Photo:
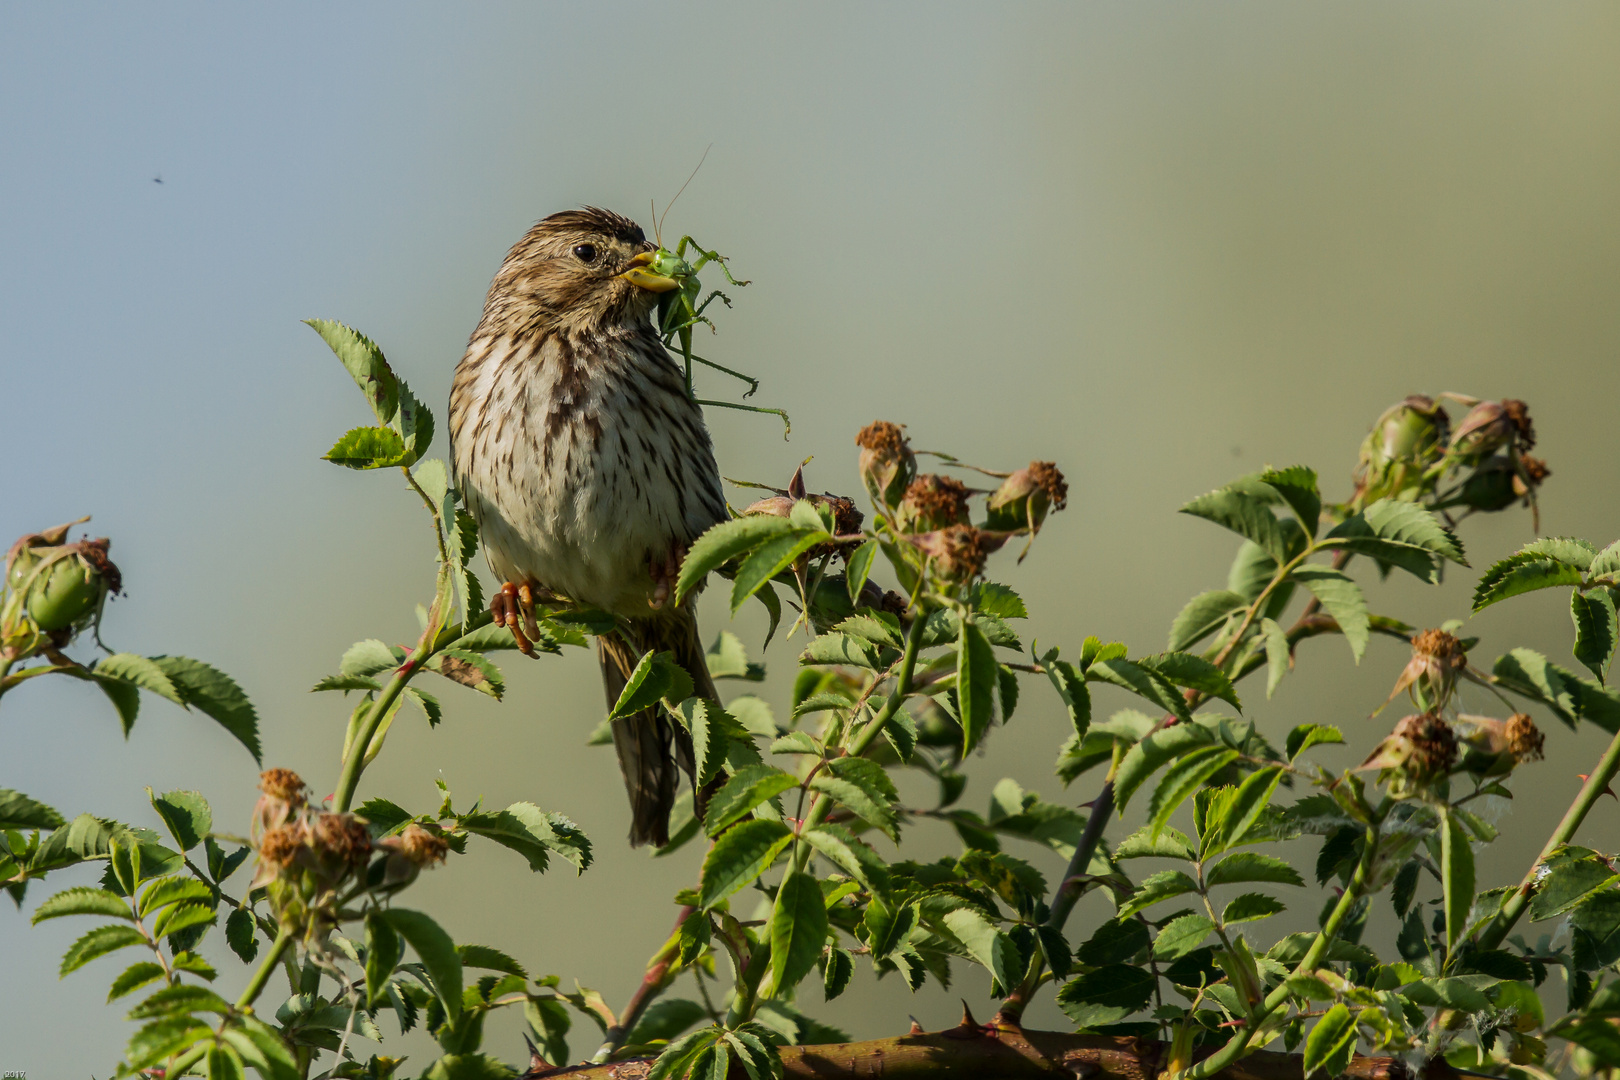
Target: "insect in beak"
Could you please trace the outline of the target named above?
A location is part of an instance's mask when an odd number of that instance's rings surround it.
[[[667,292],[680,288],[680,283],[673,278],[650,272],[644,268],[655,261],[655,255],[650,252],[640,252],[630,260],[630,268],[617,276],[640,288],[657,293]]]

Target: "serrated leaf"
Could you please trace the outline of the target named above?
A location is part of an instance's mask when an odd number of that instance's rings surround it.
[[[373,909],[367,913],[364,926],[366,950],[365,977],[368,1007],[375,1008],[386,998],[389,982],[403,955],[403,939],[392,927],[379,909]]]
[[[1074,665],[1057,659],[1054,650],[1043,659],[1042,665],[1065,707],[1077,739],[1084,739],[1091,723],[1091,700],[1084,678]]]
[[[1129,690],[1162,709],[1173,714],[1185,723],[1192,719],[1185,699],[1164,676],[1121,657],[1097,659],[1085,669],[1087,681],[1105,681]]]
[[[188,1016],[164,1018],[145,1025],[132,1036],[126,1050],[126,1058],[132,1071],[140,1072],[212,1035],[212,1030],[206,1023]]]
[[[782,822],[760,819],[739,823],[719,838],[704,860],[699,891],[699,908],[707,911],[754,880],[768,868],[792,839],[792,832]]]
[[[1230,530],[1255,543],[1280,563],[1288,558],[1284,533],[1269,505],[1260,499],[1228,487],[1213,491],[1184,505],[1179,512],[1203,518]]]
[[[382,689],[381,684],[374,679],[368,677],[347,675],[335,675],[325,677],[311,687],[311,692],[341,691],[346,692],[355,690],[376,692]]]
[[[132,1009],[128,1017],[133,1020],[152,1019],[178,1013],[211,1012],[228,1015],[232,1010],[230,1004],[213,991],[205,987],[188,984],[179,984],[160,989]]]
[[[887,865],[871,846],[858,839],[846,829],[836,824],[823,824],[803,834],[805,839],[816,851],[859,882],[871,893],[881,898],[886,898],[892,885]]]
[[[1325,566],[1303,565],[1290,572],[1290,580],[1302,584],[1321,602],[1323,609],[1336,620],[1358,664],[1365,650],[1370,634],[1370,617],[1365,598],[1359,586],[1343,572]]]
[[[1521,551],[1493,565],[1482,576],[1475,590],[1472,610],[1478,612],[1491,605],[1514,596],[1546,588],[1564,586],[1578,586],[1583,583],[1580,570],[1568,564],[1543,555]]]
[[[1088,966],[1103,966],[1127,962],[1141,953],[1150,945],[1150,936],[1148,928],[1141,920],[1126,917],[1110,920],[1101,924],[1089,940],[1080,946],[1076,953],[1076,958]]]
[[[1218,814],[1205,823],[1204,835],[1200,842],[1200,859],[1207,859],[1241,843],[1249,830],[1264,812],[1284,773],[1282,766],[1268,766],[1249,774],[1236,788],[1229,800],[1222,800]]]
[[[367,337],[340,323],[321,319],[310,319],[304,321],[321,336],[345,366],[361,390],[379,423],[386,425],[401,438],[401,455],[389,464],[411,465],[424,454],[433,438],[434,424],[432,414],[414,398],[407,385],[394,374],[380,349]]]
[[[31,923],[35,924],[53,918],[71,915],[96,915],[134,921],[134,915],[125,900],[116,893],[103,889],[85,886],[69,888],[55,894],[42,902],[31,917]]]
[[[641,657],[622,690],[618,700],[609,714],[609,720],[618,720],[652,707],[664,699],[677,704],[691,696],[693,688],[691,677],[677,662],[672,652],[649,652]]]
[[[479,812],[462,816],[460,823],[468,832],[483,836],[524,856],[533,872],[542,872],[548,867],[549,853],[556,853],[572,864],[581,872],[590,865],[593,856],[590,843],[583,832],[569,818],[554,812],[546,812],[529,802],[517,802],[498,812]]]
[[[691,545],[682,565],[673,602],[678,605],[709,573],[733,558],[757,547],[766,541],[794,531],[794,527],[785,519],[769,516],[752,516],[725,521],[710,528]]]
[[[152,932],[154,937],[162,938],[196,926],[212,924],[218,916],[212,903],[181,903],[164,909],[154,921]]]
[[[918,906],[914,903],[906,903],[891,907],[882,901],[875,899],[868,906],[862,919],[871,956],[874,962],[882,961],[903,945],[917,925],[919,918]]]
[[[1247,607],[1249,601],[1236,593],[1226,590],[1216,590],[1197,595],[1188,602],[1172,622],[1166,649],[1172,652],[1182,651],[1194,645],[1222,626],[1233,613]]]
[[[160,667],[179,693],[185,706],[196,709],[217,722],[247,748],[257,763],[261,756],[256,711],[236,682],[228,675],[198,660],[175,656],[157,656],[149,658]]]
[[[883,670],[889,666],[884,649],[860,638],[834,631],[815,637],[800,656],[799,663],[806,665],[814,664],[856,666],[872,670]],[[889,651],[887,656],[894,657],[894,653]]]
[[[1028,618],[1027,608],[1020,595],[1012,589],[999,583],[985,581],[978,584],[974,589],[973,598],[974,607],[978,612],[1002,619]]]
[[[165,907],[182,902],[198,901],[212,904],[214,897],[213,890],[204,882],[191,878],[176,875],[159,879],[148,884],[140,893],[138,909],[142,917],[148,917]]]
[[[460,1016],[462,1008],[462,969],[459,956],[451,939],[434,920],[422,913],[400,908],[389,908],[381,912],[382,917],[415,951],[432,980],[438,998],[452,1022]]]
[[[64,954],[59,971],[63,977],[97,958],[126,947],[145,944],[145,939],[139,931],[131,926],[113,924],[96,927],[83,935],[72,944]]]
[[[405,442],[399,434],[389,428],[380,426],[364,426],[351,429],[338,439],[322,459],[356,470],[367,470],[408,464]]]
[[[1441,875],[1443,890],[1447,951],[1448,957],[1456,948],[1466,926],[1468,914],[1474,904],[1475,882],[1474,860],[1468,837],[1456,815],[1449,813],[1449,807],[1441,807]]]
[[[779,996],[795,987],[813,969],[826,943],[828,920],[821,889],[813,876],[789,872],[780,885],[769,922],[769,933],[771,943],[768,996]]]
[[[251,912],[246,909],[236,908],[227,916],[225,934],[228,947],[245,963],[251,963],[258,953],[258,944],[255,934],[255,925]]]
[[[200,792],[179,790],[153,796],[148,788],[149,799],[172,837],[176,838],[180,851],[188,851],[197,846],[212,831],[212,815],[208,802]]]
[[[1308,536],[1315,537],[1321,514],[1321,501],[1316,473],[1306,466],[1297,465],[1280,470],[1266,470],[1259,475],[1258,480],[1270,487],[1280,495],[1293,512]]]
[[[970,754],[988,732],[993,721],[995,690],[998,682],[997,665],[992,647],[978,626],[970,619],[962,619],[957,654],[957,694],[959,705],[959,720],[964,736],[963,756]]]
[[[746,650],[740,638],[728,631],[723,631],[705,655],[706,668],[713,679],[735,679],[753,682],[760,682],[765,676],[764,665],[749,662]]]
[[[1197,883],[1185,873],[1174,869],[1153,874],[1143,881],[1119,909],[1119,917],[1126,917],[1164,900],[1198,890]]]
[[[150,961],[142,961],[132,965],[117,977],[110,987],[107,999],[109,1003],[157,980],[164,978],[166,973],[161,965]]]
[[[831,536],[823,530],[796,530],[767,539],[749,554],[737,571],[731,594],[731,611],[733,615],[753,595],[810,549],[831,540]]]
[[[1203,658],[1184,652],[1170,652],[1140,658],[1134,662],[1159,674],[1175,685],[1201,692],[1207,696],[1224,700],[1241,711],[1242,706],[1229,676],[1222,670]]]
[[[100,676],[114,678],[158,694],[178,704],[184,704],[184,700],[179,690],[156,662],[148,658],[128,653],[119,653],[104,658],[95,665],[95,672]]]
[[[433,671],[454,682],[501,700],[504,694],[504,680],[502,672],[496,664],[478,652],[456,648],[446,648],[435,654],[426,664],[427,669]]]
[[[1134,744],[1121,761],[1114,778],[1116,803],[1122,812],[1137,789],[1159,768],[1169,761],[1198,747],[1209,746],[1215,738],[1206,728],[1196,724],[1185,723],[1149,733]]]
[[[1248,893],[1240,895],[1227,904],[1222,913],[1222,923],[1228,925],[1241,922],[1263,919],[1282,912],[1286,909],[1284,904],[1272,897],[1257,893]]]
[[[1205,878],[1206,886],[1254,882],[1268,882],[1304,886],[1304,881],[1291,864],[1277,857],[1253,852],[1239,852],[1228,855],[1206,871]]]
[[[1272,697],[1276,689],[1289,670],[1291,655],[1286,633],[1273,619],[1263,617],[1260,621],[1260,631],[1266,653],[1268,670],[1267,674],[1266,695],[1269,701]]]
[[[710,836],[715,836],[758,806],[799,785],[798,778],[773,766],[761,764],[744,767],[736,771],[710,800],[705,816],[705,829]]]
[[[1174,961],[1197,949],[1215,928],[1214,923],[1207,917],[1195,914],[1187,914],[1174,919],[1163,928],[1153,942],[1153,956],[1159,960]]]
[[[0,789],[0,830],[28,831],[33,830],[53,830],[62,826],[66,821],[58,811],[17,791],[9,789]]]
[[[1596,676],[1600,683],[1606,681],[1606,674],[1620,634],[1613,597],[1609,589],[1600,587],[1586,592],[1574,591],[1571,595],[1571,612],[1576,632],[1576,640],[1573,649],[1574,656]]]
[[[1118,1022],[1146,1005],[1152,996],[1157,980],[1151,973],[1141,968],[1120,964],[1110,964],[1085,972],[1062,987],[1057,996],[1058,1004],[1079,1028],[1088,1028]]]
[[[377,639],[367,639],[355,643],[346,650],[340,662],[340,673],[345,676],[366,677],[394,669],[401,663],[401,659],[389,645]]]
[[[830,1001],[836,998],[847,988],[853,973],[853,960],[851,954],[844,949],[832,948],[828,953],[823,980],[824,1000]]]
[[[831,760],[826,769],[816,775],[810,782],[811,789],[830,797],[893,839],[898,837],[894,804],[898,797],[892,781],[882,767],[865,758],[845,757]]]
[[[1356,1042],[1356,1021],[1345,1003],[1334,1004],[1317,1022],[1305,1040],[1303,1066],[1304,1075],[1309,1078],[1322,1069],[1328,1077],[1339,1077],[1348,1065]]]
[[[244,1075],[242,1059],[230,1046],[216,1044],[209,1047],[205,1060],[206,1075],[209,1080],[243,1080]]]
[[[1016,967],[1021,958],[1019,949],[1009,936],[1001,931],[975,908],[962,907],[945,914],[941,920],[944,927],[963,947],[972,959],[990,971],[1000,986],[1004,988],[1016,986],[1021,973]]]
[[[1325,744],[1342,744],[1344,740],[1338,728],[1330,725],[1304,724],[1291,729],[1286,741],[1286,751],[1290,762],[1294,761],[1306,750],[1316,745]]]
[[[853,606],[859,606],[863,589],[869,577],[872,566],[879,549],[879,542],[875,539],[869,539],[856,548],[848,557],[846,568],[846,586],[850,601]]]
[[[1374,503],[1358,514],[1352,515],[1328,533],[1322,544],[1360,554],[1403,569],[1430,583],[1438,583],[1443,558],[1467,566],[1460,540],[1431,513],[1414,503],[1393,499],[1383,499]]]
[[[1153,835],[1167,826],[1169,819],[1176,809],[1211,777],[1239,757],[1238,752],[1222,746],[1212,745],[1193,749],[1173,763],[1155,788],[1149,804],[1149,829]]]
[[[1196,852],[1185,835],[1173,828],[1166,826],[1155,832],[1150,825],[1145,825],[1120,842],[1114,853],[1115,859],[1152,857],[1173,858],[1191,861],[1196,858]]]

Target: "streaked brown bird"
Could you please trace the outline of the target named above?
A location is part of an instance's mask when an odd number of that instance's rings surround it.
[[[491,571],[503,584],[491,607],[525,647],[524,628],[535,635],[534,603],[550,596],[602,609],[618,618],[619,630],[597,640],[608,705],[616,702],[639,658],[649,650],[669,650],[692,677],[697,695],[715,697],[691,607],[670,604],[675,576],[689,543],[727,515],[718,471],[700,407],[688,396],[682,371],[667,352],[652,322],[659,293],[676,285],[645,270],[655,247],[633,221],[604,209],[588,208],[555,214],[538,223],[511,249],[489,289],[483,315],[455,372],[449,405],[455,482],[479,525]],[[664,844],[681,768],[692,773],[692,745],[686,732],[654,708],[613,723],[614,740],[632,807],[631,844]]]

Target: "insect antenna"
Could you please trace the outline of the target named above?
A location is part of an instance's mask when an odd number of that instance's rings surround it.
[[[699,161],[685,182],[666,206],[664,214],[655,218],[655,239],[661,247],[661,228],[662,222],[669,210],[684,192],[703,164],[712,146],[712,142],[704,151]]]

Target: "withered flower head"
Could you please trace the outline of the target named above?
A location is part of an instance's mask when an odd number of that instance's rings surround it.
[[[1444,778],[1456,762],[1458,751],[1457,739],[1449,724],[1437,713],[1427,712],[1404,717],[1358,769],[1363,770],[1381,770],[1392,797],[1403,798],[1427,788],[1433,781]]]
[[[1519,459],[1523,475],[1513,475],[1513,489],[1515,494],[1522,497],[1530,494],[1531,490],[1540,486],[1551,473],[1546,461],[1527,455],[1520,455]]]
[[[1052,462],[1032,461],[1028,466],[1009,475],[987,501],[991,526],[1000,529],[1038,531],[1048,513],[1066,509],[1068,486],[1063,474]]]
[[[1516,762],[1537,761],[1542,759],[1545,737],[1527,713],[1515,713],[1505,724],[1506,751],[1511,754]]]
[[[1466,653],[1460,640],[1443,629],[1428,629],[1414,636],[1412,640],[1412,657],[1398,678],[1386,704],[1404,691],[1410,691],[1413,700],[1423,709],[1439,710],[1449,701],[1458,675],[1467,665]]]
[[[289,866],[304,845],[305,831],[301,823],[277,826],[266,831],[260,839],[258,849],[258,856],[261,862],[278,869]]]
[[[968,525],[954,525],[947,528],[909,537],[910,541],[930,558],[941,577],[954,582],[967,582],[982,572],[988,555],[1002,546],[1006,539],[1005,534],[983,531]]]
[[[954,525],[968,524],[968,499],[971,491],[963,484],[952,478],[936,474],[922,474],[909,484],[897,515],[901,528],[913,532],[928,532]]]
[[[323,813],[316,816],[311,830],[313,846],[323,854],[331,857],[340,863],[352,866],[364,864],[371,852],[371,840],[365,824],[351,814]]]
[[[448,842],[440,835],[414,823],[405,828],[399,835],[381,840],[378,845],[402,855],[419,868],[445,861],[448,850]]]
[[[744,508],[741,512],[742,516],[769,516],[786,518],[790,516],[795,500],[785,495],[775,495],[757,500]]]
[[[300,776],[292,770],[283,768],[272,768],[262,772],[259,781],[259,789],[266,795],[300,807],[306,800],[307,786]]]
[[[900,500],[915,473],[915,460],[901,426],[885,421],[876,421],[862,429],[855,439],[860,448],[859,470],[868,491],[879,506],[893,506]]]

